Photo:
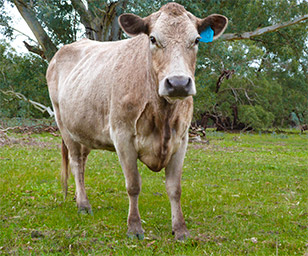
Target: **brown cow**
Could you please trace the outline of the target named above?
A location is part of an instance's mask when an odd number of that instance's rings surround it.
[[[125,176],[127,191],[129,197],[128,234],[143,238],[143,232],[138,207],[138,198],[141,188],[141,178],[137,168],[137,159],[139,159],[153,171],[158,172],[165,167],[166,189],[171,203],[172,219],[172,228],[176,239],[182,239],[189,235],[183,216],[180,203],[182,169],[188,138],[188,131],[193,111],[193,96],[196,92],[194,76],[196,57],[201,32],[210,25],[214,33],[214,39],[218,38],[224,31],[228,22],[226,17],[214,14],[201,20],[185,10],[183,6],[175,3],[169,3],[156,12],[145,18],[141,18],[133,14],[124,14],[119,17],[119,22],[123,30],[133,38],[115,42],[98,42],[85,39],[61,48],[51,60],[47,73],[48,86],[57,121],[63,140],[62,146],[63,168],[62,174],[65,191],[67,190],[68,163],[75,178],[77,207],[81,210],[91,213],[91,207],[85,191],[84,176],[86,159],[92,149],[103,149],[116,151]]]

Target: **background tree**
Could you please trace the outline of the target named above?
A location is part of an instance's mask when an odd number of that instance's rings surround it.
[[[307,122],[308,68],[307,30],[308,32],[308,1],[286,0],[221,0],[195,1],[191,3],[181,0],[176,1],[184,5],[187,10],[200,17],[204,17],[213,13],[219,13],[228,17],[230,22],[226,33],[218,42],[200,45],[196,74],[196,80],[198,87],[198,93],[195,99],[195,118],[205,126],[214,124],[220,129],[246,129],[286,125],[289,121],[289,115],[293,110],[302,122]],[[86,37],[100,41],[121,39],[122,35],[117,22],[117,17],[124,12],[132,12],[142,16],[146,16],[155,11],[168,1],[161,1],[135,0],[131,1],[71,0],[46,1],[40,0],[6,0],[16,6],[36,36],[38,44],[27,42],[26,47],[30,50],[49,60],[61,45],[75,41],[80,33],[84,31]],[[2,0],[0,3],[1,13],[0,17],[3,33],[9,36],[13,33],[10,24],[11,18],[6,14]]]
[[[118,17],[126,7],[128,0],[110,1],[101,1],[97,0],[87,1],[77,0],[67,1],[61,0],[57,1],[29,0],[10,0],[6,1],[15,5],[23,18],[31,29],[37,40],[38,45],[32,45],[25,43],[28,50],[38,54],[49,61],[58,49],[58,45],[70,43],[77,40],[75,39],[81,23],[84,28],[86,37],[93,40],[102,41],[109,41],[121,39],[121,32],[117,20]],[[11,34],[12,29],[10,25],[11,18],[4,11],[2,17],[2,24],[6,24],[5,29],[6,34]],[[4,7],[3,0],[1,6],[3,11]]]
[[[0,98],[1,105],[0,112],[0,117],[22,117],[24,118],[35,117],[39,118],[44,117],[44,114],[27,101],[17,98],[15,93],[21,93],[27,98],[43,104],[47,106],[50,105],[47,88],[46,90],[45,72],[48,64],[38,56],[32,55],[19,56],[8,44],[0,40]]]
[[[199,86],[196,98],[195,115],[202,120],[203,125],[214,123],[220,129],[243,129],[287,125],[292,108],[302,118],[302,122],[307,122],[308,97],[307,70],[308,59],[307,50],[308,23],[307,21],[308,5],[307,1],[258,1],[240,0],[238,1],[220,1],[220,5],[213,1],[207,4],[207,9],[210,13],[219,12],[230,18],[229,26],[222,40],[213,44],[202,45],[199,52],[198,67],[196,74],[197,85]],[[225,41],[229,38],[228,31],[237,32],[232,35],[232,39],[240,39],[242,34],[246,31],[252,31],[257,32],[265,27],[280,23],[280,27],[293,21],[301,17],[303,22],[282,28],[272,33],[268,33],[253,37],[248,40],[236,40]],[[234,74],[228,79],[224,74]]]

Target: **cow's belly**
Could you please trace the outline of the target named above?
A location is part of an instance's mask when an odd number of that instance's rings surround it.
[[[178,150],[180,146],[183,141],[183,139],[177,136],[173,135],[168,141],[164,141],[160,134],[153,134],[149,136],[137,136],[135,140],[135,146],[137,150],[139,159],[153,171],[157,172],[166,167],[168,164],[173,154]]]
[[[113,142],[110,137],[110,133],[108,127],[102,127],[98,124],[97,127],[93,127],[90,123],[84,123],[82,122],[75,125],[70,122],[69,121],[66,125],[66,122],[64,122],[64,129],[66,129],[67,133],[70,135],[71,139],[91,149],[103,149],[111,151],[115,151],[114,147]]]
[[[108,120],[108,113],[105,114],[100,111],[99,112],[94,109],[89,110],[85,111],[80,105],[79,111],[75,111],[78,109],[78,104],[72,105],[68,104],[60,105],[60,116],[62,124],[62,129],[65,129],[65,132],[70,135],[72,140],[84,145],[91,149],[104,149],[108,150],[113,151],[115,150],[112,139],[110,137],[110,126]]]
[[[91,133],[87,133],[82,131],[77,133],[74,129],[73,131],[69,131],[70,137],[75,141],[91,149],[102,149],[111,151],[115,151],[115,148],[111,139],[110,140],[109,131],[105,131],[103,130],[97,133],[96,133],[94,137]]]

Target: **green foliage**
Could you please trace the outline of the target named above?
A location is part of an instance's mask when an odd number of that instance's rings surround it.
[[[252,40],[243,40],[232,42],[224,42],[218,41],[212,44],[200,45],[196,74],[196,80],[199,92],[195,98],[195,118],[198,119],[204,113],[211,117],[215,116],[216,120],[230,129],[230,123],[237,124],[240,128],[249,126],[256,129],[265,125],[270,126],[278,126],[290,124],[289,115],[294,110],[301,119],[301,123],[308,123],[308,53],[307,37],[308,26],[306,21],[296,25],[282,29],[275,33],[265,34]],[[201,16],[216,12],[225,15],[229,18],[229,25],[226,32],[239,33],[253,30],[278,23],[284,22],[308,12],[308,1],[257,1],[241,0],[239,1],[208,1],[201,4],[197,12]],[[223,70],[235,70],[234,75],[229,80],[223,79],[217,94],[216,85]],[[259,116],[254,112],[261,110],[260,116],[267,117],[262,119],[258,118],[252,122],[241,124],[245,120],[254,120],[248,115],[254,113],[254,117]],[[241,118],[237,119],[236,111],[240,112]]]
[[[10,24],[12,21],[12,17],[10,17],[8,13],[5,5],[5,1],[4,0],[0,0],[0,33],[9,38],[12,39],[13,33],[13,31],[11,27],[6,25]],[[12,4],[11,5],[12,7]]]
[[[10,48],[8,44],[2,42],[0,45],[0,71],[1,69],[0,78],[0,102],[1,100],[0,116],[5,117],[43,117],[43,114],[33,107],[31,104],[11,95],[7,95],[3,92],[12,91],[21,93],[27,97],[27,99],[33,100],[48,106],[51,104],[49,99],[45,76],[47,65],[47,63],[39,57],[31,54],[22,56],[17,54],[14,50]]]
[[[239,117],[238,117],[240,122],[244,123],[250,127],[253,127],[257,129],[260,129],[264,127],[266,128],[270,126],[272,123],[274,119],[274,115],[270,112],[266,112],[263,108],[262,106],[258,105],[254,106],[250,105],[240,105],[238,110],[239,114],[238,113]]]
[[[74,10],[71,4],[66,1],[54,1],[53,4],[48,3],[48,1],[39,0],[34,2],[36,3],[35,8],[38,14],[37,16],[43,25],[46,30],[48,31],[51,38],[57,45],[62,44],[66,44],[74,42],[77,38],[77,34],[80,30],[77,24],[78,20],[78,15]]]
[[[182,181],[182,206],[188,228],[192,238],[182,243],[175,242],[171,233],[170,206],[164,183],[164,173],[154,173],[138,163],[143,185],[139,201],[141,218],[145,232],[145,241],[130,240],[126,236],[126,223],[128,204],[124,177],[116,154],[104,151],[92,151],[87,162],[85,179],[88,196],[93,207],[94,216],[77,214],[76,202],[73,200],[75,189],[73,177],[69,181],[69,192],[66,201],[63,200],[60,178],[61,155],[59,149],[61,139],[48,134],[34,135],[24,135],[8,134],[9,142],[0,146],[0,254],[33,255],[183,255],[277,255],[304,255],[308,253],[307,243],[308,175],[308,134],[227,134],[213,131],[206,134],[210,144],[190,144],[185,160]],[[0,143],[6,142],[7,137],[1,137]]]
[[[198,56],[196,74],[197,94],[195,98],[195,119],[199,119],[205,114],[222,127],[235,129],[250,128],[257,129],[264,126],[288,126],[290,122],[290,113],[294,112],[302,123],[308,123],[308,50],[308,21],[304,22],[256,37],[251,40],[241,40],[230,42],[219,40],[209,44],[200,44]],[[187,2],[183,0],[177,0],[189,11],[198,17],[205,17],[213,13],[219,13],[229,17],[229,24],[226,33],[240,33],[256,30],[263,27],[289,21],[297,17],[308,13],[308,1],[286,0],[216,0]],[[38,1],[28,1],[36,12],[39,20],[55,44],[60,45],[75,41],[80,27],[80,17],[73,7],[70,1]],[[126,1],[124,12],[132,12],[144,17],[158,10],[168,0],[141,0]],[[89,12],[97,13],[95,11],[107,9],[108,1],[96,1],[88,1]],[[42,85],[41,89],[33,88],[33,94],[38,97],[38,91],[42,92],[40,102],[49,102],[45,85]],[[0,1],[0,21],[10,23],[11,17],[5,12],[4,1]],[[234,70],[234,74],[229,79],[223,78],[217,89],[217,85],[220,75],[227,70]],[[10,36],[11,33],[10,27],[1,28]],[[259,117],[252,122],[245,122],[254,118],[249,113]],[[19,90],[33,98],[27,91]],[[41,74],[37,73],[32,76],[38,75],[41,82]],[[21,75],[14,80],[23,79]],[[9,113],[16,113],[16,109]],[[255,112],[261,110],[260,114]]]
[[[278,126],[290,124],[289,115],[293,110],[301,119],[301,123],[306,123],[308,119],[308,82],[308,72],[307,35],[307,22],[280,30],[276,33],[266,34],[255,40],[230,42],[223,42],[219,41],[212,44],[200,46],[196,77],[199,92],[195,98],[195,111],[197,120],[204,111],[210,116],[214,116],[229,126],[225,119],[239,124],[245,120],[252,119],[247,117],[253,108],[241,107],[243,105],[262,106],[262,116],[266,112],[268,117],[274,116],[274,118],[265,118],[266,122],[255,122],[244,123],[244,127],[258,128],[264,125],[273,126]],[[221,84],[217,93],[217,84],[220,74],[225,70],[234,70],[234,75],[228,80],[224,79]],[[237,21],[237,31],[249,31],[254,30],[253,25],[248,29],[244,19]],[[276,17],[277,12],[266,15],[277,22],[286,21],[286,16],[280,20]],[[235,110],[241,109],[241,119],[237,119]],[[231,15],[229,28],[233,26],[233,17],[238,10]],[[307,3],[299,6],[308,11]],[[298,9],[298,14],[304,12]],[[261,15],[263,18],[263,12],[259,11]],[[254,1],[257,6],[259,1]],[[268,24],[263,22],[263,26]],[[247,109],[247,114],[243,113]],[[258,21],[262,21],[261,17]]]

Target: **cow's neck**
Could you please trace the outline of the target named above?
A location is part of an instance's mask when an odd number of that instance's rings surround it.
[[[162,135],[162,144],[166,146],[166,143],[170,140],[171,136],[172,130],[177,130],[178,122],[179,118],[178,116],[179,112],[177,111],[179,102],[170,103],[166,100],[165,99],[160,97],[159,102],[157,105],[158,108],[156,113],[154,113],[154,115],[156,114],[158,119],[156,122],[156,124],[161,131]]]

